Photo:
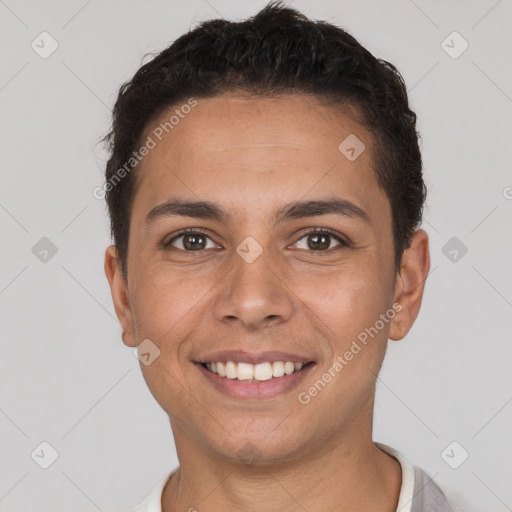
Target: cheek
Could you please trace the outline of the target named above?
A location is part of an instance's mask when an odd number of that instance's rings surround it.
[[[364,401],[373,389],[376,374],[378,374],[387,346],[389,323],[383,323],[379,317],[389,309],[387,302],[387,280],[380,277],[374,260],[372,264],[355,266],[351,269],[347,267],[316,283],[321,286],[316,288],[315,296],[310,296],[306,304],[322,322],[329,326],[328,342],[330,346],[329,355],[322,368],[322,380],[332,382],[329,386],[330,390],[321,400],[332,400],[346,403],[348,408]],[[345,409],[341,408],[339,413],[344,414]]]
[[[160,336],[179,323],[186,322],[188,317],[193,315],[194,307],[199,305],[208,287],[207,280],[200,278],[184,278],[179,271],[171,271],[163,265],[153,265],[136,279],[133,307],[138,325],[142,328],[146,328]]]
[[[339,339],[342,345],[357,335],[361,330],[374,324],[380,314],[385,312],[389,307],[387,303],[388,291],[388,279],[383,278],[374,262],[366,264],[354,261],[354,264],[341,266],[337,269],[322,276],[317,275],[310,277],[299,286],[301,290],[298,294],[303,302],[330,328],[331,334]]]
[[[165,409],[165,405],[172,397],[173,390],[181,388],[179,383],[183,381],[182,368],[179,362],[178,353],[181,345],[181,341],[185,335],[184,330],[185,322],[179,320],[185,318],[190,306],[178,298],[179,294],[175,288],[164,286],[160,283],[158,287],[151,279],[142,279],[136,288],[136,293],[132,305],[133,322],[137,343],[144,343],[151,348],[151,355],[152,361],[147,366],[142,359],[140,367],[148,387],[156,400]],[[144,341],[149,339],[151,343]]]
[[[141,364],[141,370],[151,393],[164,410],[169,410],[169,403],[175,404],[173,408],[187,407],[188,393],[183,394],[183,390],[189,386],[185,385],[187,372],[192,369],[184,355],[188,352],[190,334],[202,319],[198,315],[201,303],[201,299],[205,300],[205,290],[196,286],[190,281],[175,276],[171,278],[168,271],[156,268],[140,276],[137,281],[135,298],[132,307],[136,329],[136,336],[139,341],[149,339],[158,347],[159,355],[149,366]]]

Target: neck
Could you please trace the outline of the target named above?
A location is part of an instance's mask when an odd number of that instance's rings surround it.
[[[383,512],[396,512],[401,484],[401,468],[398,461],[375,446],[371,438],[371,432],[355,432],[351,439],[339,438],[337,443],[312,445],[307,453],[286,462],[263,465],[245,464],[207,453],[181,432],[174,430],[180,465],[179,469],[165,487],[162,498],[162,512],[175,512],[179,510],[207,510],[211,512],[230,510],[250,510],[254,512],[303,511],[335,510],[342,512],[357,510],[379,510]]]

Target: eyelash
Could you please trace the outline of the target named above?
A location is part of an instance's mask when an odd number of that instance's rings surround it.
[[[316,234],[326,234],[331,236],[339,242],[339,246],[325,250],[313,251],[314,250],[307,251],[314,253],[329,253],[338,248],[350,247],[351,244],[347,241],[343,240],[337,233],[337,232],[329,228],[313,228],[308,231],[302,233],[298,241],[309,235]],[[175,249],[179,251],[191,253],[194,252],[201,252],[201,250],[195,251],[187,251],[183,249],[179,249],[172,246],[172,243],[184,235],[189,234],[199,234],[203,235],[211,240],[211,237],[206,233],[200,229],[196,228],[187,228],[179,232],[170,240],[168,242],[162,243],[162,247],[167,250],[171,249]]]

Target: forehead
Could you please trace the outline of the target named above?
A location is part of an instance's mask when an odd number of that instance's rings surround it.
[[[334,153],[338,157],[338,145],[348,134],[356,135],[370,146],[369,134],[349,113],[349,106],[323,106],[313,97],[294,95],[283,95],[272,98],[263,98],[245,95],[228,94],[218,97],[196,100],[198,105],[180,119],[174,118],[179,123],[163,134],[163,141],[150,156],[161,156],[170,149],[174,156],[186,157],[187,162],[192,164],[206,152],[213,154],[229,151],[233,152],[237,150],[242,154],[286,154],[286,150],[295,152],[305,150],[309,153],[317,153],[316,158]],[[163,126],[174,110],[181,110],[178,104],[168,110],[147,130],[149,134],[154,127]],[[253,169],[257,162],[252,162]]]
[[[338,192],[339,196],[355,202],[364,209],[372,211],[385,206],[387,201],[377,184],[372,155],[373,141],[368,131],[354,119],[347,109],[322,105],[312,97],[292,95],[269,98],[259,98],[230,94],[206,99],[197,99],[197,105],[164,132],[161,127],[181,105],[174,105],[146,130],[142,140],[152,136],[156,144],[136,170],[139,184],[133,209],[144,215],[155,205],[165,202],[169,197],[178,195],[195,200],[200,199],[221,202],[241,212],[245,207],[272,203],[276,205],[301,198],[314,199]]]

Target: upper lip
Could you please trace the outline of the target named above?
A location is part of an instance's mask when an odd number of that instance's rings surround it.
[[[227,350],[214,352],[201,357],[197,361],[202,363],[217,362],[228,362],[226,361],[241,362],[255,364],[266,362],[273,362],[280,361],[287,362],[289,361],[306,363],[312,361],[311,359],[306,357],[295,354],[276,351],[270,351],[254,353],[241,351]]]

